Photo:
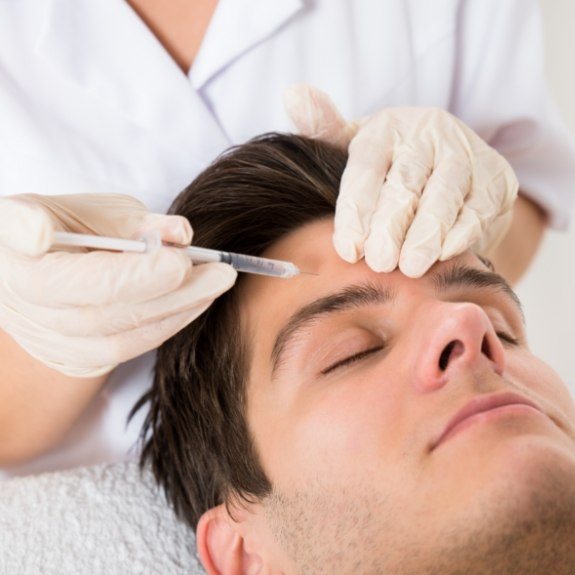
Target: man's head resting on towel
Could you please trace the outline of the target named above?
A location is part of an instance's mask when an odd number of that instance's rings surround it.
[[[267,135],[227,152],[205,171],[176,199],[170,212],[188,217],[194,228],[194,245],[292,261],[303,270],[316,273],[287,280],[241,274],[237,284],[195,321],[159,348],[153,389],[140,401],[150,402],[142,464],[149,464],[180,516],[196,530],[200,557],[208,573],[395,574],[572,574],[575,563],[575,405],[557,374],[528,350],[519,301],[503,279],[470,251],[433,267],[422,279],[411,279],[399,273],[374,273],[363,261],[352,265],[338,258],[332,246],[333,215],[346,154],[327,145],[295,136]],[[452,418],[471,402],[491,399],[505,403],[523,400],[539,408],[517,405],[477,415],[441,437]],[[491,404],[478,403],[475,409],[487,409]]]

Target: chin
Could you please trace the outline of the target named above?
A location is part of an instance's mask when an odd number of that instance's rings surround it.
[[[550,497],[572,497],[575,502],[575,446],[572,440],[557,428],[552,430],[500,429],[485,430],[470,434],[466,437],[454,437],[452,445],[446,445],[437,469],[441,474],[440,487],[435,483],[433,503],[436,512],[450,507],[456,515],[477,514],[483,517],[488,509],[495,513],[515,513],[525,506],[529,506],[528,502],[544,493],[548,493]]]
[[[561,513],[570,509],[575,517],[575,447],[554,437],[537,435],[519,435],[512,438],[502,438],[499,444],[487,453],[488,461],[482,461],[485,466],[481,476],[475,476],[478,480],[469,485],[467,490],[468,504],[464,509],[472,510],[490,524],[494,521],[501,526],[521,521],[539,520],[549,514]]]
[[[495,456],[494,466],[483,476],[482,481],[471,484],[461,500],[452,502],[454,512],[443,518],[442,528],[436,530],[436,543],[444,542],[443,555],[448,558],[449,568],[433,571],[447,574],[464,573],[468,574],[505,573],[572,575],[575,558],[573,535],[575,531],[575,457],[572,451],[544,437],[522,437],[497,455],[508,454],[505,461]]]

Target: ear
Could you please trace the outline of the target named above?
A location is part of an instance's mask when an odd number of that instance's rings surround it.
[[[242,525],[231,518],[223,504],[207,511],[202,516],[198,524],[196,532],[196,540],[199,557],[208,575],[253,575],[265,573],[263,559],[259,553],[253,550],[254,545],[249,545],[249,551],[242,529]]]

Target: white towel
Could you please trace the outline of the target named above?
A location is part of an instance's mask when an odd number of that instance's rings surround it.
[[[0,575],[7,575],[105,575],[159,574],[164,575],[199,575],[204,573],[195,554],[195,538],[193,532],[176,518],[149,472],[142,475],[134,462],[87,467],[14,479],[0,483]]]

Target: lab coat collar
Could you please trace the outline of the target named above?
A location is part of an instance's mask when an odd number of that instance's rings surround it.
[[[43,28],[36,42],[37,63],[61,76],[58,80],[69,84],[70,89],[65,92],[67,98],[76,98],[77,102],[93,101],[85,107],[99,113],[117,114],[127,121],[145,128],[144,133],[156,138],[162,138],[168,130],[172,142],[184,151],[195,150],[195,156],[205,163],[231,144],[201,96],[192,86],[190,81],[144,23],[124,0],[46,0],[48,8]]]
[[[198,91],[212,78],[242,55],[267,38],[283,26],[305,6],[304,0],[219,0],[219,1],[189,75],[191,82]]]
[[[189,81],[153,34],[131,9],[126,2],[115,0],[47,0],[49,5],[43,30],[36,44],[36,52],[45,65],[58,71],[71,83],[90,97],[102,101],[136,121],[149,117],[148,111],[144,107],[158,91],[173,92],[174,83],[186,84],[191,93]]]
[[[100,69],[102,78],[117,71],[133,70],[132,85],[144,88],[141,84],[146,71],[141,69],[148,58],[164,60],[163,67],[166,74],[179,74],[183,80],[189,81],[152,33],[124,0],[47,0],[48,7],[43,31],[37,43],[37,52],[67,74],[71,80],[102,93],[103,85],[95,86],[93,75]],[[212,78],[235,60],[283,26],[305,5],[306,0],[219,0],[194,63],[187,77],[198,91]],[[149,66],[156,74],[163,66]],[[165,78],[148,78],[153,82],[163,82]],[[117,50],[121,38],[122,51]],[[114,94],[113,99],[117,100],[118,94]]]

